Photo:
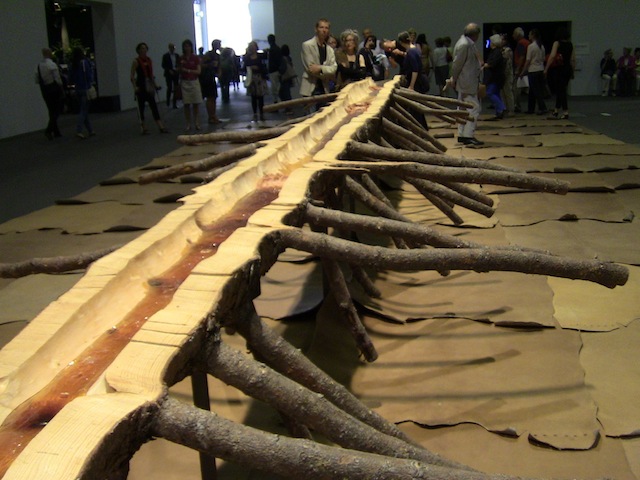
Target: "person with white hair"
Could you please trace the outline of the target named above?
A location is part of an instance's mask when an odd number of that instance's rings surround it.
[[[514,108],[514,112],[519,113],[521,110],[520,98],[524,90],[528,88],[528,78],[522,76],[528,47],[530,43],[524,34],[524,30],[520,27],[514,29],[512,37],[516,42],[516,46],[514,52],[514,62],[513,69],[514,79],[519,79],[513,82]]]
[[[451,81],[451,85],[458,93],[458,99],[473,106],[468,108],[469,116],[466,123],[458,126],[458,141],[464,145],[481,145],[485,143],[475,138],[476,124],[481,111],[481,105],[478,95],[479,80],[481,72],[481,62],[476,45],[480,35],[480,29],[476,23],[470,23],[465,28],[463,33],[454,48]]]
[[[504,66],[504,60],[501,49],[502,45],[502,38],[500,34],[495,34],[490,37],[490,52],[483,66],[484,76],[484,82],[487,88],[487,96],[494,108],[496,113],[495,120],[504,119],[505,106],[502,100],[500,93],[505,81]]]

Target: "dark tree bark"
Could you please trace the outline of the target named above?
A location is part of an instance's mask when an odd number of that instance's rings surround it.
[[[166,399],[152,425],[152,431],[155,436],[258,470],[279,475],[286,478],[317,480],[332,480],[339,479],[362,480],[516,480],[516,477],[494,474],[486,474],[454,468],[441,467],[418,461],[395,458],[324,445],[307,440],[293,439],[247,427],[172,399]]]
[[[269,366],[280,373],[315,392],[323,396],[332,403],[347,413],[385,434],[396,437],[410,443],[414,443],[392,423],[370,410],[342,385],[338,383],[314,364],[302,353],[274,331],[253,312],[246,315],[240,315],[233,324],[239,333],[247,340],[247,344],[252,352],[258,352]]]
[[[210,374],[250,396],[266,403],[302,424],[306,425],[342,447],[389,456],[412,459],[437,465],[458,468],[468,468],[401,440],[382,433],[341,410],[323,397],[271,369],[248,358],[243,354],[214,339],[210,344],[203,359]]]
[[[365,245],[324,235],[294,230],[281,230],[278,234],[281,238],[283,248],[290,247],[309,252],[324,258],[329,258],[339,261],[364,265],[373,265],[377,268],[402,271],[421,270],[447,271],[452,270],[472,270],[477,272],[506,271],[552,276],[577,280],[586,280],[612,288],[626,283],[628,279],[628,270],[624,267],[613,263],[557,257],[541,253],[483,249],[441,249],[393,250],[381,247]]]
[[[393,160],[401,162],[412,162],[429,165],[438,166],[473,168],[493,170],[525,174],[523,171],[503,166],[498,164],[485,161],[455,157],[448,155],[441,154],[406,152],[406,151],[353,141],[348,141],[342,158],[348,158],[359,159],[363,157],[368,157],[383,160]]]

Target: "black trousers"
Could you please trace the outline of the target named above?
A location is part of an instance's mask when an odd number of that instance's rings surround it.
[[[62,110],[63,103],[61,90],[54,92],[47,92],[43,90],[42,92],[43,98],[47,107],[49,120],[45,132],[49,135],[60,136],[61,134],[57,122]]]

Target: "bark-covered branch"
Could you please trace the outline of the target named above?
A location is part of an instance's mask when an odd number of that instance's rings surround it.
[[[277,137],[289,130],[290,126],[276,127],[260,129],[248,131],[225,131],[202,134],[190,135],[178,135],[177,142],[185,144],[196,144],[221,142],[242,143],[252,143]]]
[[[402,177],[407,176],[441,182],[458,182],[480,184],[489,184],[515,187],[527,190],[539,191],[560,194],[567,194],[570,184],[567,182],[539,177],[524,173],[483,169],[459,167],[444,167],[421,164],[399,164],[356,162],[350,161],[345,163],[346,167],[351,168],[356,167],[368,169],[377,173],[390,174]]]
[[[86,269],[90,264],[104,256],[118,249],[120,245],[92,252],[83,253],[78,255],[49,257],[43,258],[35,258],[24,261],[12,263],[0,263],[0,278],[19,278],[34,274],[56,274],[78,270]]]
[[[400,125],[414,134],[430,143],[437,151],[433,153],[443,153],[447,151],[446,146],[433,136],[429,134],[427,130],[413,122],[409,121],[396,107],[390,107],[387,111],[388,116],[396,121]]]
[[[399,237],[419,245],[429,245],[440,248],[482,248],[482,245],[472,242],[462,240],[454,236],[441,233],[428,226],[407,221],[385,218],[378,216],[362,215],[323,208],[307,204],[305,211],[305,218],[310,223],[336,228],[347,228],[356,231]],[[514,247],[504,247],[511,249],[517,249]]]
[[[343,319],[345,320],[357,347],[368,362],[373,362],[378,358],[378,354],[360,318],[351,298],[346,281],[338,262],[328,259],[322,259],[322,263],[323,269],[327,277],[327,282],[332,293],[338,309]]]
[[[525,173],[525,172],[498,164],[485,161],[455,157],[449,155],[441,154],[409,152],[355,141],[348,141],[345,147],[344,153],[341,158],[359,159],[365,157],[373,158],[383,160],[393,160],[401,162],[413,162],[430,165],[439,166],[457,167],[474,168],[519,173]]]
[[[392,94],[393,99],[397,105],[401,105],[409,110],[413,110],[426,115],[433,115],[443,120],[453,124],[458,123],[462,124],[466,123],[466,118],[468,118],[468,111],[464,110],[450,110],[432,109],[427,107],[420,103],[398,95],[396,94]]]
[[[323,396],[342,410],[383,433],[396,437],[411,443],[407,436],[392,423],[370,410],[342,385],[338,383],[272,329],[253,312],[249,314],[239,316],[233,325],[246,340],[250,350],[259,354],[269,366],[285,376]]]
[[[251,144],[226,151],[198,160],[184,163],[146,173],[139,177],[138,182],[141,185],[168,179],[197,172],[207,171],[216,168],[224,167],[239,160],[253,155],[260,146],[265,144]]]
[[[438,183],[423,179],[419,179],[408,176],[402,178],[415,187],[423,195],[427,194],[435,195],[444,200],[463,207],[489,218],[494,215],[494,209],[483,203],[470,198]]]
[[[437,104],[467,108],[472,108],[475,106],[468,102],[464,102],[453,98],[423,94],[404,87],[397,87],[394,91],[394,93],[419,102],[432,102]]]
[[[629,275],[628,269],[620,265],[594,260],[586,260],[558,257],[542,253],[484,249],[433,249],[395,250],[382,247],[365,245],[325,235],[293,230],[281,230],[278,234],[283,245],[281,249],[289,247],[315,254],[320,257],[333,259],[339,261],[364,265],[373,265],[379,269],[406,271],[415,270],[434,270],[438,271],[459,270],[470,270],[478,272],[501,271],[509,271],[591,281],[612,288],[626,283]]]
[[[350,264],[350,268],[352,272],[354,279],[360,284],[367,295],[373,298],[381,298],[382,294],[380,290],[376,286],[367,273],[364,268],[358,265]]]
[[[411,459],[448,467],[466,468],[426,450],[408,443],[398,438],[384,434],[346,413],[321,396],[266,366],[255,361],[238,351],[217,340],[213,340],[209,344],[203,360],[209,373],[250,396],[266,403],[295,420],[315,430],[342,447],[384,455]]]
[[[270,112],[277,111],[282,109],[291,108],[299,106],[312,105],[318,103],[326,103],[334,101],[338,95],[337,93],[331,93],[329,94],[318,95],[307,97],[303,97],[264,106],[264,112]]]
[[[354,480],[425,480],[430,479],[453,480],[503,480],[516,479],[504,475],[490,474],[432,465],[427,463],[368,453],[320,444],[309,440],[294,439],[266,432],[230,421],[211,413],[168,398],[162,404],[153,421],[151,431],[153,435],[209,454],[237,464],[245,465],[251,468],[289,478],[315,480],[347,479]]]

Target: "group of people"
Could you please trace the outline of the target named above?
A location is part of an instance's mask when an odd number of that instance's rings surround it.
[[[526,112],[564,119],[569,117],[567,90],[575,69],[575,53],[568,30],[560,28],[548,56],[538,29],[532,28],[526,37],[522,28],[516,28],[511,35],[514,45],[512,50],[508,35],[495,29],[488,42],[488,52],[485,56],[477,44],[481,31],[475,23],[468,24],[452,49],[450,37],[438,37],[432,50],[424,36],[411,29],[399,33],[395,40],[378,39],[369,28],[364,28],[362,38],[355,29],[347,29],[337,37],[331,34],[329,20],[322,18],[316,22],[314,37],[302,43],[301,56],[303,71],[299,80],[301,97],[335,92],[351,82],[369,77],[376,81],[388,79],[391,67],[399,67],[402,86],[423,93],[428,92],[433,74],[440,94],[455,93],[460,100],[471,104],[469,122],[459,127],[459,141],[464,144],[480,144],[474,135],[476,122],[480,114],[482,96],[486,95],[495,110],[495,120],[522,111],[520,101],[524,88],[529,93]],[[166,105],[178,109],[178,100],[183,103],[187,131],[200,130],[199,105],[205,103],[209,124],[220,123],[216,113],[217,87],[219,83],[223,102],[228,102],[230,85],[239,81],[240,70],[244,69],[246,92],[251,98],[254,121],[264,120],[264,97],[270,93],[274,102],[291,100],[291,89],[298,80],[288,45],[277,45],[274,34],[268,35],[269,48],[262,52],[255,41],[249,42],[241,66],[233,48],[222,48],[221,40],[214,40],[209,51],[196,54],[191,40],[183,40],[181,56],[176,53],[175,45],[170,43],[161,61],[166,83]],[[160,132],[168,132],[160,116],[156,100],[160,88],[156,83],[148,46],[143,41],[135,47],[137,55],[131,66],[131,82],[134,90],[141,134],[149,134],[145,121],[145,104],[149,105],[152,116]],[[607,50],[601,62],[602,95],[638,95],[640,88],[640,49],[625,48],[621,57],[615,62],[611,49]],[[62,81],[49,49],[43,49],[43,60],[38,66],[36,77],[49,112],[49,122],[44,134],[51,139],[61,136],[56,121],[61,111]],[[84,139],[94,134],[88,115],[94,72],[81,50],[74,51],[69,80],[74,84],[79,107],[77,136]],[[550,86],[555,95],[555,108],[549,113],[544,99]]]
[[[220,85],[222,101],[227,104],[230,100],[230,85],[239,82],[240,71],[244,67],[246,92],[251,98],[254,121],[264,120],[264,96],[271,92],[275,101],[291,99],[290,89],[296,77],[290,55],[289,48],[286,44],[281,47],[276,44],[275,35],[268,35],[269,48],[265,54],[259,51],[257,42],[253,41],[249,42],[241,66],[234,50],[228,47],[222,49],[221,40],[213,39],[210,51],[194,54],[193,43],[189,40],[185,40],[182,45],[182,56],[175,55],[173,44],[169,44],[169,52],[163,56],[163,67],[167,88],[167,107],[172,100],[175,109],[178,101],[183,101],[187,131],[201,129],[198,118],[200,104],[205,102],[209,124],[218,124],[220,121],[216,113],[217,86]]]
[[[622,56],[615,60],[613,50],[609,48],[604,53],[603,58],[600,63],[600,67],[602,83],[602,96],[629,96],[640,95],[640,47],[636,48],[632,56],[630,47],[624,47]]]
[[[167,87],[166,96],[166,104],[178,109],[177,102],[182,99],[187,132],[201,129],[199,118],[199,107],[205,100],[209,123],[219,123],[216,111],[217,88],[215,79],[220,70],[220,40],[212,41],[212,50],[200,56],[195,53],[193,42],[187,39],[182,42],[182,55],[175,53],[175,45],[171,42],[162,59],[162,66]],[[160,87],[156,84],[152,61],[147,55],[148,47],[143,41],[136,48],[137,57],[132,62],[130,79],[134,89],[141,132],[144,135],[149,133],[145,123],[145,104],[149,105],[154,120],[162,134],[167,132],[159,113],[156,101],[156,97]]]

